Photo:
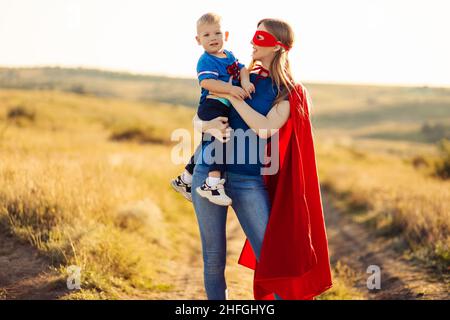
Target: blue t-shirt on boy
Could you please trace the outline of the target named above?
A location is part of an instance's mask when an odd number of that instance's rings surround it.
[[[226,57],[220,58],[208,53],[205,51],[199,59],[197,65],[197,76],[200,84],[201,80],[209,79],[222,80],[220,81],[228,82],[231,74],[239,72],[244,66],[243,64],[239,63],[235,56],[230,51],[224,50]],[[201,90],[200,105],[204,102],[209,92],[209,91],[203,88]],[[234,76],[233,81],[233,85],[239,85],[239,81]]]
[[[227,160],[227,171],[245,175],[261,175],[261,169],[263,166],[263,162],[265,151],[265,146],[270,139],[262,139],[253,132],[235,109],[231,107],[228,119],[230,126],[234,131],[231,137],[232,141],[228,142],[226,154]],[[244,101],[257,112],[265,116],[269,113],[277,96],[278,92],[277,88],[270,77],[259,79],[255,73],[250,73],[250,81],[255,85],[256,91],[252,95],[252,99],[247,99]],[[207,141],[202,144],[201,162],[197,165],[204,165],[211,162],[210,153],[205,150],[211,141]],[[245,132],[246,136],[244,139],[238,137],[237,132],[241,133]]]

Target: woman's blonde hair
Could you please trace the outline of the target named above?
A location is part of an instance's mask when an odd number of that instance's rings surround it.
[[[295,85],[290,66],[288,55],[288,51],[281,47],[280,47],[270,65],[269,68],[270,75],[278,90],[277,96],[275,100],[274,105],[285,99],[292,90],[294,90]],[[290,48],[292,48],[294,41],[294,34],[290,25],[282,20],[276,19],[262,19],[257,23],[258,28],[262,23],[266,29],[279,41]],[[249,69],[250,71],[258,62],[252,59]]]

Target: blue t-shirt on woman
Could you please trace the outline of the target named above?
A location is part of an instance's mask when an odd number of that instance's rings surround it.
[[[246,175],[261,175],[261,169],[263,165],[266,144],[268,140],[260,138],[245,122],[234,108],[231,108],[229,118],[229,125],[234,131],[230,141],[227,144],[227,162],[225,170],[236,173]],[[271,78],[269,77],[256,80],[257,74],[250,73],[250,80],[255,86],[256,92],[252,94],[252,99],[246,99],[245,102],[253,108],[257,112],[265,116],[270,112],[277,95],[278,91]],[[204,161],[208,161],[210,151],[205,152],[205,148],[209,143],[209,141],[202,144],[202,152]]]

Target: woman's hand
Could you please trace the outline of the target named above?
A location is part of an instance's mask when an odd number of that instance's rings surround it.
[[[249,93],[241,87],[232,85],[230,89],[229,94],[230,95],[238,99],[244,99],[248,97],[249,95]]]
[[[251,99],[251,94],[255,92],[255,88],[254,84],[247,80],[242,80],[241,83],[242,88],[245,90],[249,98]]]
[[[229,128],[228,119],[229,118],[223,117],[218,117],[209,121],[208,126],[209,128],[204,132],[210,134],[220,141],[223,142],[227,142],[230,140],[231,128]]]
[[[233,77],[231,76],[228,82],[228,83],[231,87],[229,94],[233,97],[239,100],[243,100],[247,98],[251,98],[251,91],[252,89],[254,93],[255,88],[249,81],[245,83],[245,80],[241,81],[241,82],[242,87],[236,86],[233,85]],[[246,86],[242,85],[243,84],[247,85]]]
[[[217,117],[211,120],[201,120],[196,114],[193,120],[195,128],[199,131],[210,134],[220,141],[225,142],[229,141],[231,132],[231,128],[229,128],[228,119],[227,117]]]

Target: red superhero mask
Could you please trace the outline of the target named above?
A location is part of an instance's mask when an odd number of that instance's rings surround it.
[[[265,31],[259,30],[257,30],[253,38],[253,43],[258,46],[265,47],[273,47],[277,45],[279,45],[284,48],[284,49],[289,50],[290,48],[279,41],[271,34]]]

